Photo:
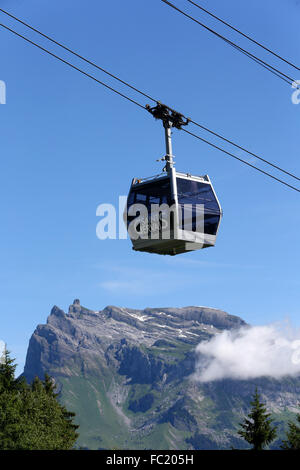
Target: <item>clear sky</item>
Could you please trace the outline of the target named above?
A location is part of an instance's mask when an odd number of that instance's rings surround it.
[[[133,252],[129,240],[100,241],[96,237],[96,209],[99,203],[117,203],[119,195],[127,194],[132,177],[152,175],[160,171],[162,165],[155,160],[164,155],[163,128],[149,114],[0,28],[0,77],[7,85],[7,103],[0,106],[1,197],[0,254],[1,318],[0,339],[6,341],[22,370],[29,339],[38,323],[44,323],[54,303],[64,309],[78,296],[84,306],[97,310],[111,304],[135,308],[198,305],[215,307],[240,316],[251,324],[265,324],[289,317],[294,325],[300,326],[299,277],[299,194],[263,176],[180,131],[174,131],[173,144],[177,169],[195,174],[209,174],[222,205],[224,214],[216,247],[170,258]],[[228,137],[299,175],[300,171],[299,146],[300,107],[291,103],[292,88],[158,0],[119,0],[82,2],[78,0],[1,0],[1,6],[133,84],[206,126]],[[201,4],[294,62],[300,64],[300,2],[295,0],[255,0],[248,2],[237,0],[201,0]],[[300,73],[266,54],[182,0],[177,0],[176,4],[273,64],[296,79],[300,79]],[[64,52],[0,13],[2,22],[35,40],[122,91],[116,82]],[[192,130],[220,145],[217,140],[191,125]],[[129,91],[125,91],[145,105],[147,100]],[[247,159],[240,151],[236,154]]]

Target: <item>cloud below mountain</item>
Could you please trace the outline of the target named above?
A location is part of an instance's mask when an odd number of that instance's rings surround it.
[[[296,376],[300,375],[300,331],[296,331],[287,325],[277,324],[264,326],[243,327],[238,330],[229,331],[225,331],[217,335],[207,342],[202,342],[197,346],[196,350],[199,355],[194,376],[195,379],[202,382],[206,382],[229,378],[246,380],[266,376],[279,379],[285,376]]]

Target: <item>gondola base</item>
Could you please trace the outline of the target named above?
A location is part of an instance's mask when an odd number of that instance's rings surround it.
[[[140,240],[133,242],[133,251],[139,251],[158,254],[163,255],[168,255],[173,256],[179,254],[197,250],[209,247],[214,246],[215,242],[202,243],[192,242],[188,242],[184,240],[171,240],[151,240],[151,243]]]

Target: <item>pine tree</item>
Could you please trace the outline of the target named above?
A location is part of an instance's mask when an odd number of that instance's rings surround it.
[[[263,448],[272,442],[276,437],[276,427],[272,427],[272,422],[273,420],[269,417],[271,416],[267,411],[265,405],[261,403],[257,388],[251,402],[251,410],[247,418],[245,418],[243,423],[240,424],[243,430],[238,431],[238,434],[246,440],[252,446],[252,450],[263,450]]]
[[[15,360],[10,358],[10,354],[9,351],[5,350],[4,355],[4,360],[0,362],[0,389],[10,390],[14,388],[15,388],[16,383],[15,382],[15,372],[16,366],[14,363]]]
[[[284,440],[282,445],[281,448],[285,450],[300,450],[300,411],[297,415],[297,421],[299,425],[295,423],[290,421],[288,424],[289,425],[289,429],[287,433],[286,432],[287,438],[287,440]]]
[[[49,375],[46,373],[44,378],[43,385],[46,392],[49,396],[52,396],[56,398],[59,395],[55,392],[56,386],[56,385]]]
[[[51,378],[47,374],[42,382],[37,376],[29,387],[24,380],[19,380],[14,377],[16,366],[7,351],[4,363],[0,365],[0,450],[57,450],[72,449],[78,437],[77,430],[78,426],[73,423],[75,414],[69,411],[58,402],[54,384]]]

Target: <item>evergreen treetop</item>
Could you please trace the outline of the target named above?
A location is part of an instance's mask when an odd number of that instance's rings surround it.
[[[295,423],[291,421],[288,423],[289,428],[286,434],[287,436],[287,440],[284,440],[282,444],[281,448],[285,450],[300,450],[300,410],[296,418],[296,423]],[[299,409],[300,407],[300,402],[299,404]]]
[[[260,401],[260,396],[256,387],[256,389],[253,398],[251,402],[251,409],[249,414],[240,425],[242,429],[237,433],[242,437],[251,445],[253,450],[262,450],[273,441],[276,437],[276,427],[272,427],[273,420],[270,418],[271,414],[267,412],[265,405]]]

